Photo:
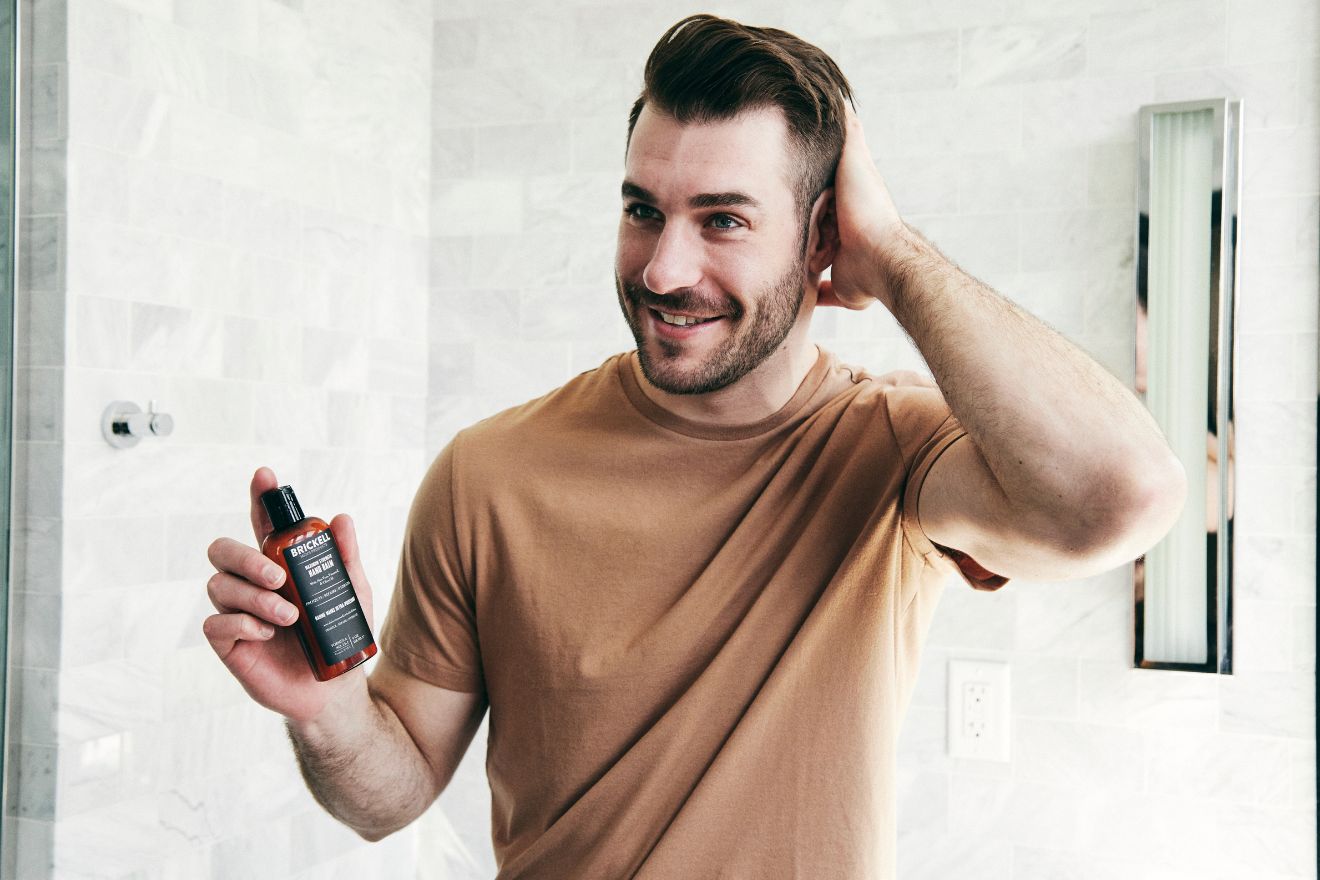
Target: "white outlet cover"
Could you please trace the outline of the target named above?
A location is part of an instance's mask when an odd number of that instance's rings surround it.
[[[1009,664],[1001,661],[983,660],[950,660],[948,684],[948,749],[951,757],[1004,762],[1010,762],[1010,717],[1011,697]],[[977,706],[973,703],[984,693],[985,706]]]

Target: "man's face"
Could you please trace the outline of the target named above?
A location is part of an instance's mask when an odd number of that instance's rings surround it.
[[[703,394],[733,384],[774,354],[802,314],[809,313],[815,302],[803,304],[805,270],[800,239],[802,219],[790,185],[792,166],[784,118],[777,108],[750,111],[730,120],[706,124],[682,124],[646,105],[637,120],[627,154],[616,259],[616,286],[620,304],[638,347],[640,366],[655,387],[673,394]],[[666,323],[660,312],[713,320],[686,327]]]

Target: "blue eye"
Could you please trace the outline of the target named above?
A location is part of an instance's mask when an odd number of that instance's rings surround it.
[[[727,214],[718,214],[712,216],[711,221],[724,220],[731,221],[732,225],[725,226],[718,224],[716,228],[723,229],[734,229],[741,225],[735,218]]]

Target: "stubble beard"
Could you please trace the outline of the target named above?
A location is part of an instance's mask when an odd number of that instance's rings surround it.
[[[648,301],[664,303],[643,285],[623,281],[616,272],[616,290],[621,308],[636,343],[641,370],[650,383],[664,392],[689,395],[709,393],[733,384],[755,369],[776,351],[794,327],[805,292],[803,262],[799,258],[780,279],[768,285],[756,300],[755,310],[749,317],[745,314],[725,315],[729,328],[711,328],[717,332],[732,333],[697,366],[684,368],[678,362],[692,344],[652,337],[649,348],[642,328],[647,320]],[[686,310],[683,297],[675,297],[670,308],[680,311]]]

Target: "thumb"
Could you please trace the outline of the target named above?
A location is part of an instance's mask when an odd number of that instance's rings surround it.
[[[333,535],[349,578],[359,599],[368,611],[368,620],[371,621],[371,589],[363,567],[355,526],[350,516],[346,514],[339,514],[332,519],[330,524]]]

